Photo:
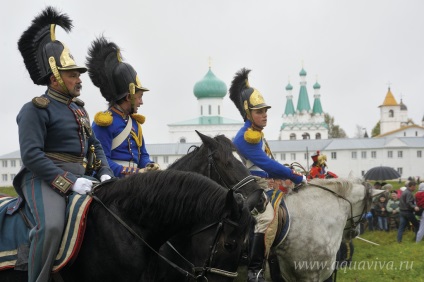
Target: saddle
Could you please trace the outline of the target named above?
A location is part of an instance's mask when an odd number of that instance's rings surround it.
[[[28,258],[29,252],[29,232],[35,224],[34,220],[30,211],[25,202],[19,197],[17,198],[5,196],[7,197],[0,197],[0,271],[12,268],[18,270],[27,271]],[[83,239],[86,223],[86,218],[89,207],[92,201],[92,196],[76,194],[69,195],[66,211],[66,215],[67,221],[63,235],[61,244],[53,266],[53,272],[57,272],[76,257]]]

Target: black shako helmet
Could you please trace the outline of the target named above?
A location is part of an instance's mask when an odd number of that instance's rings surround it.
[[[72,55],[64,43],[56,40],[55,31],[56,25],[61,26],[66,32],[70,32],[73,26],[70,18],[65,14],[58,13],[53,7],[48,7],[34,18],[32,23],[19,39],[18,44],[18,48],[24,60],[25,65],[34,83],[38,85],[48,85],[51,74],[55,76],[62,88],[67,93],[68,91],[58,71],[76,70],[82,73],[86,72],[87,68],[76,65]]]

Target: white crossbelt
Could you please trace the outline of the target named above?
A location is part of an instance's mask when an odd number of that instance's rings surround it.
[[[113,150],[123,143],[124,139],[125,141],[129,135],[131,131],[132,124],[132,120],[130,116],[128,116],[128,121],[126,126],[122,132],[112,140],[112,143],[111,150]]]

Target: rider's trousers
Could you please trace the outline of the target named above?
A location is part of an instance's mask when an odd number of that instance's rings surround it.
[[[57,193],[43,181],[29,172],[25,175],[21,186],[26,202],[30,208],[35,221],[35,226],[30,231],[29,235],[30,243],[30,247],[28,263],[28,274],[29,282],[45,282],[49,281],[49,277],[53,266],[54,260],[57,254],[64,228],[65,221],[66,203],[65,198],[61,196]]]

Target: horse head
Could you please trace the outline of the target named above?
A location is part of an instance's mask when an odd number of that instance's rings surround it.
[[[196,172],[208,177],[223,186],[233,190],[242,195],[246,199],[246,203],[250,210],[254,208],[260,200],[262,196],[262,189],[254,180],[249,171],[245,166],[242,158],[231,141],[223,135],[219,135],[213,138],[207,136],[197,131],[196,132],[202,140],[202,145],[196,148],[192,151],[172,164],[169,169],[189,171]]]
[[[179,249],[180,252],[185,253],[189,255],[196,279],[200,281],[233,281],[237,276],[237,272],[238,264],[243,247],[243,243],[248,235],[249,225],[253,219],[250,215],[250,213],[241,196],[229,190],[227,194],[223,217],[221,221],[205,226],[198,230],[191,230],[189,237],[189,244],[185,243],[183,249]],[[209,246],[209,248],[199,248],[200,245]],[[174,241],[174,246],[179,243]]]

